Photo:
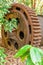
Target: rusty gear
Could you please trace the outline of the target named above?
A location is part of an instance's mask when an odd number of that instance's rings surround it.
[[[14,48],[18,49],[24,45],[29,44],[33,45],[34,46],[40,46],[41,40],[41,30],[38,18],[37,17],[37,16],[34,11],[30,8],[21,4],[16,3],[15,2],[9,10],[10,10],[10,13],[5,16],[8,20],[11,20],[12,18],[16,18],[18,22],[18,26],[17,30],[13,29],[12,32],[13,33],[7,32],[4,31],[4,27],[2,25],[2,41],[5,47],[6,46],[8,48],[12,49],[16,49]]]

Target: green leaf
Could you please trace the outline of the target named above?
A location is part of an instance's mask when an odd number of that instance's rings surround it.
[[[21,61],[25,61],[27,58],[29,51],[28,51],[25,53],[21,56],[20,55]]]
[[[5,52],[4,48],[0,47],[0,65],[4,65],[4,61],[5,63],[6,61],[5,59],[7,55],[3,52]]]
[[[28,50],[32,47],[30,45],[26,45],[24,46],[16,53],[14,57],[17,58],[18,58],[28,51],[30,51]]]
[[[40,65],[43,65],[43,58],[42,60]]]
[[[37,49],[43,58],[43,50],[38,48]]]
[[[4,19],[5,14],[9,13],[11,12],[7,9],[11,8],[11,4],[12,4],[14,0],[0,0],[0,21],[1,25],[5,25],[4,26],[5,31],[10,31],[11,32],[14,27],[16,28],[17,27],[14,23],[11,23],[12,25],[10,25],[9,21],[10,22],[10,21]],[[13,25],[14,24],[16,26],[11,26]],[[9,23],[6,23],[7,22]]]
[[[26,65],[34,65],[32,61],[29,53],[28,52],[28,56],[26,61]]]
[[[41,63],[41,56],[38,50],[36,49],[38,48],[32,47],[30,50],[30,54],[32,62],[36,65],[40,65],[38,64]]]

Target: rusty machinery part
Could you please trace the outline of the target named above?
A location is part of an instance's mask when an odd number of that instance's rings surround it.
[[[4,27],[2,25],[2,39],[4,46],[8,47],[9,48],[14,49],[14,48],[18,49],[24,45],[26,44],[30,44],[34,46],[40,46],[41,40],[41,30],[38,18],[37,17],[37,16],[33,10],[28,7],[21,4],[16,3],[15,2],[9,10],[10,10],[10,13],[5,16],[8,20],[12,20],[10,19],[15,18],[18,20],[18,26],[17,30],[13,29],[12,32],[13,33],[7,32],[4,31]]]

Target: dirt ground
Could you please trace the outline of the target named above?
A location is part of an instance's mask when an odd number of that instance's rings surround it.
[[[5,47],[5,52],[7,55],[7,57],[5,59],[8,61],[3,64],[6,65],[26,65],[26,63],[25,62],[21,62],[21,60],[20,59],[16,59],[13,57],[16,51],[11,51],[13,50],[7,49]],[[0,46],[2,46],[1,36],[1,32],[0,35]],[[43,49],[43,46],[39,47],[42,49]]]

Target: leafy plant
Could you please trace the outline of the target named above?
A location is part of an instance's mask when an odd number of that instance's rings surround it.
[[[5,52],[4,48],[1,48],[0,46],[0,65],[4,65],[5,64],[3,63],[7,61],[5,59],[7,55],[3,52]]]
[[[13,28],[17,28],[17,20],[13,18],[10,20],[10,21],[5,18],[5,16],[8,12],[9,13],[11,12],[7,9],[11,8],[11,4],[12,4],[14,0],[0,0],[0,24],[4,26],[5,31],[10,31],[11,32]]]
[[[38,15],[40,15],[38,14],[43,15],[43,6],[42,8],[43,4],[43,0],[16,0],[16,2],[23,4],[24,4],[35,10],[35,11]],[[41,10],[41,11],[40,12],[40,10]]]
[[[19,58],[20,57],[22,61],[26,60],[26,65],[43,65],[43,51],[41,49],[34,47],[33,47],[30,45],[26,45],[20,49],[14,56],[15,58]]]

